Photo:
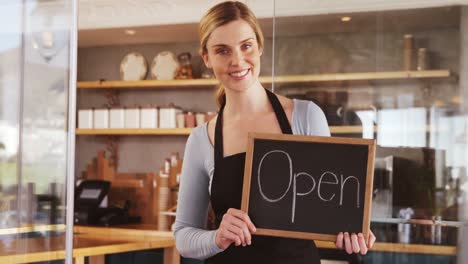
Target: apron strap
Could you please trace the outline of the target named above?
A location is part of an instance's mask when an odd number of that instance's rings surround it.
[[[214,145],[214,156],[215,166],[217,162],[219,165],[218,161],[223,159],[224,155],[223,138],[222,128],[223,126],[223,113],[225,105],[225,102],[221,107],[218,114],[215,126]]]
[[[279,100],[275,94],[267,89],[265,89],[266,93],[275,113],[277,119],[281,128],[283,134],[292,134],[292,129],[290,125],[286,114]],[[223,104],[220,109],[218,115],[215,126],[214,153],[214,159],[215,163],[223,159],[224,155],[223,138],[222,128],[223,122],[223,113],[225,104]]]
[[[292,134],[292,130],[291,125],[290,125],[286,114],[279,100],[275,94],[267,89],[265,89],[267,93],[270,102],[274,110],[283,134]]]

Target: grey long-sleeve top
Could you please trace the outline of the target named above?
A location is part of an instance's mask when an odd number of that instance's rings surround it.
[[[207,129],[207,123],[194,128],[188,139],[185,150],[183,166],[181,174],[180,185],[174,235],[176,242],[176,247],[180,254],[185,257],[201,259],[205,259],[223,251],[215,244],[216,230],[206,230],[207,215],[210,196],[211,184],[214,172],[214,149],[209,139]],[[292,116],[292,128],[293,134],[299,135],[330,136],[329,128],[323,111],[315,104],[309,101],[294,99],[294,106]]]

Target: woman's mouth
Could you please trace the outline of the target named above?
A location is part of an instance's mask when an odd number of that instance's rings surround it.
[[[245,77],[250,71],[250,69],[247,69],[245,70],[234,72],[229,73],[230,76],[235,78],[236,79],[241,79]]]

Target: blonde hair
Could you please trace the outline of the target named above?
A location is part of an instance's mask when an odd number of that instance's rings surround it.
[[[203,55],[208,53],[207,46],[208,39],[213,31],[217,28],[236,20],[243,20],[249,24],[255,33],[259,48],[263,48],[264,40],[263,34],[257,19],[253,13],[244,3],[233,1],[227,1],[218,4],[209,9],[209,10],[202,18],[199,25],[200,47],[199,53]],[[225,89],[221,84],[218,88],[216,95],[216,100],[219,108],[225,103]]]

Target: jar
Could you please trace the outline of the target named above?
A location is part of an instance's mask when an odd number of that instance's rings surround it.
[[[149,105],[141,108],[140,116],[141,128],[157,128],[158,126],[158,109],[154,106]]]
[[[204,124],[206,119],[205,117],[205,113],[197,113],[195,114],[196,122],[196,126],[199,126],[203,124],[203,122]]]
[[[189,52],[185,52],[178,55],[178,60],[180,65],[176,76],[176,79],[192,79],[193,77],[193,68],[191,62],[191,55]]]
[[[202,70],[201,77],[201,78],[206,79],[213,79],[214,77],[213,71],[212,70],[208,68],[204,68],[204,70]]]
[[[124,115],[125,124],[125,128],[134,128],[132,129],[140,128],[140,108],[136,106],[133,107],[125,108]]]
[[[427,68],[427,49],[425,48],[420,48],[418,49],[417,62],[417,70],[419,71],[426,70]]]
[[[94,128],[97,129],[108,129],[109,127],[109,109],[105,108],[101,109],[95,109],[94,111],[94,115],[93,119],[94,123]]]
[[[162,128],[176,128],[177,126],[177,122],[176,118],[177,114],[182,112],[182,110],[178,107],[176,107],[172,102],[168,107],[164,107],[160,108],[159,113],[159,127]]]
[[[412,60],[414,41],[413,36],[410,34],[406,34],[405,36],[404,34],[403,62],[403,70],[408,71],[410,71],[412,68]]]
[[[196,127],[195,126],[195,116],[193,112],[187,112],[185,115],[185,127],[190,128]]]
[[[185,128],[185,113],[181,112],[176,115],[176,120],[177,128]]]
[[[110,109],[110,128],[117,129],[121,129],[125,127],[125,109],[121,107],[114,107]]]
[[[83,109],[78,111],[78,128],[81,129],[92,129],[93,127],[93,109]]]

